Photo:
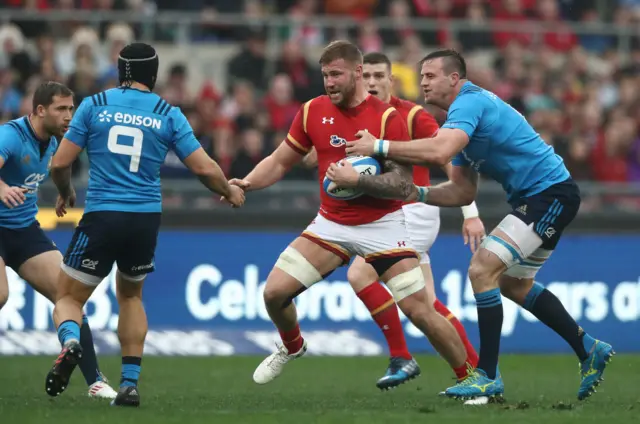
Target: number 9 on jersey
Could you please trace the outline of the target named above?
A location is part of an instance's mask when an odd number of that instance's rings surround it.
[[[142,152],[143,136],[143,131],[138,128],[119,125],[115,125],[109,129],[107,146],[110,152],[123,155],[130,156],[130,160],[129,171],[133,173],[139,172],[140,159]],[[133,139],[133,144],[129,145],[119,144],[118,141],[121,136],[124,137],[128,137]]]

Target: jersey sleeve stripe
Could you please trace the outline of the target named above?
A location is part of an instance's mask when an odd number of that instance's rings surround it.
[[[167,116],[169,112],[173,107],[172,105],[168,104],[168,107],[166,109],[163,113],[164,116]]]
[[[106,92],[103,91],[101,94],[103,98],[103,104],[105,107],[108,103],[107,104],[107,99]]]
[[[98,106],[97,102],[96,101],[95,96],[92,95],[91,97],[92,103],[93,101],[94,106]]]
[[[383,114],[381,120],[380,139],[383,139],[386,131],[386,123],[388,118],[390,114],[396,110],[394,107],[389,107]]]
[[[288,133],[286,138],[285,140],[290,147],[291,147],[299,153],[304,155],[304,154],[308,153],[309,149],[306,148],[300,143],[290,134]]]
[[[413,140],[413,122],[416,115],[421,109],[422,111],[422,106],[418,105],[415,105],[410,111],[408,115],[407,120],[408,132],[411,140]]]
[[[163,99],[159,99],[159,100],[155,106],[153,110],[153,113],[157,113],[157,112],[159,108],[163,102]]]
[[[165,110],[169,111],[167,109],[169,106],[169,104],[165,101],[160,109],[159,108],[158,114],[164,114]]]
[[[303,129],[306,134],[307,132],[307,122],[308,114],[311,102],[313,101],[311,100],[309,100],[309,101],[305,103],[303,110]]]

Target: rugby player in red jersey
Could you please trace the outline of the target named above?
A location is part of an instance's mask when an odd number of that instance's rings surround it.
[[[362,81],[363,61],[362,54],[354,44],[346,41],[334,41],[325,48],[320,59],[326,94],[306,102],[299,111],[284,142],[273,153],[258,164],[244,179],[230,181],[248,191],[265,188],[280,180],[291,167],[300,162],[313,146],[318,155],[321,202],[319,213],[305,231],[282,252],[267,280],[264,293],[266,308],[282,339],[282,344],[257,367],[253,377],[256,383],[265,384],[280,375],[287,363],[305,354],[307,345],[300,331],[293,299],[337,268],[348,263],[351,257],[360,256],[374,268],[377,278],[387,285],[399,307],[414,325],[424,333],[434,345],[438,346],[453,368],[464,364],[467,356],[464,346],[451,323],[435,310],[432,295],[427,291],[416,251],[406,230],[402,205],[413,189],[411,167],[402,167],[391,161],[385,161],[381,175],[359,175],[348,162],[337,165],[345,156],[345,142],[364,126],[376,137],[402,141],[410,137],[403,118],[395,108],[368,94]],[[336,200],[325,193],[322,184],[325,174],[335,180],[355,174],[352,185],[365,194],[353,200]],[[416,361],[410,357],[398,363],[398,372],[415,377],[420,371]],[[394,305],[380,305],[381,310]]]

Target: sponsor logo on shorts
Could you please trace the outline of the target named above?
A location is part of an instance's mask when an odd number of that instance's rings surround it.
[[[399,241],[397,242],[398,246],[399,247],[406,247],[406,242],[404,241]]]
[[[516,212],[520,213],[521,215],[526,216],[527,214],[527,205],[525,204],[523,205],[522,205],[517,208],[516,207]]]
[[[81,266],[82,268],[86,268],[91,270],[95,270],[99,263],[99,261],[95,261],[90,259],[84,259],[82,262]]]
[[[141,271],[150,269],[153,267],[153,263],[151,263],[149,264],[137,266],[133,266],[131,269],[131,271]]]
[[[556,231],[553,227],[549,227],[545,232],[546,237],[549,238],[553,237],[556,233]]]

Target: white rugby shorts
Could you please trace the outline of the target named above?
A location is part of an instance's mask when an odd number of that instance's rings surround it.
[[[355,255],[361,256],[368,262],[387,257],[408,256],[418,257],[418,254],[411,241],[405,223],[405,215],[402,208],[373,222],[354,226],[344,225],[331,221],[319,214],[306,229],[301,236],[334,253],[343,259],[345,263],[349,262],[350,258]]]
[[[405,216],[405,224],[410,239],[419,256],[420,264],[430,264],[430,259],[428,253],[436,240],[440,227],[440,216],[438,207],[421,203],[413,203],[402,206]]]

